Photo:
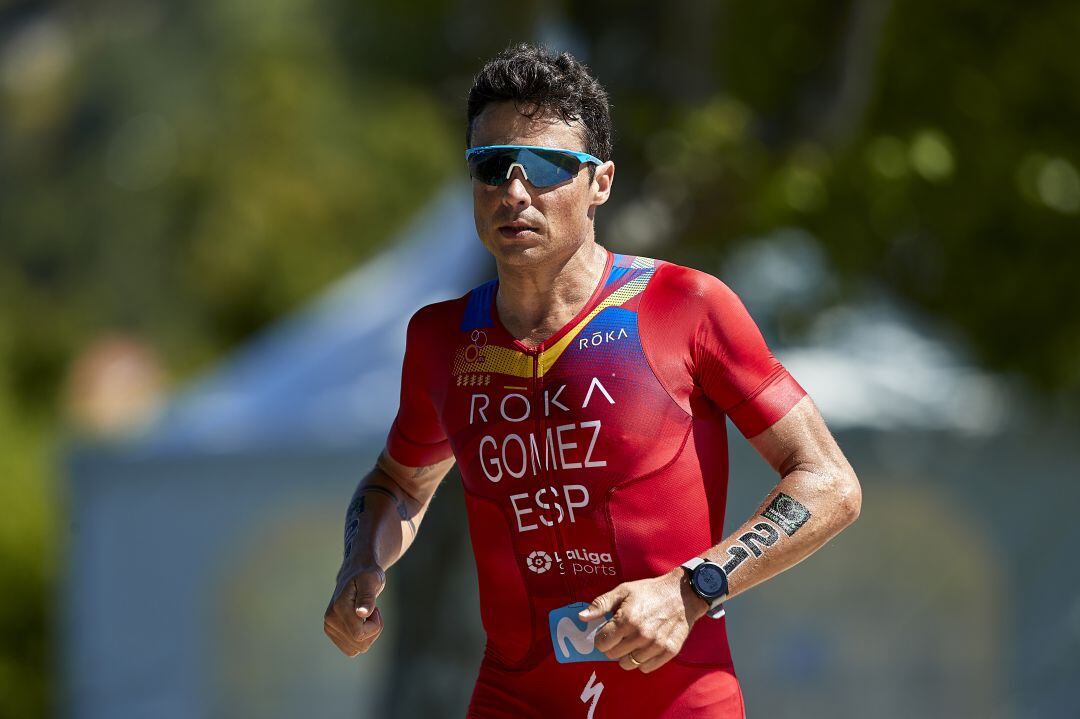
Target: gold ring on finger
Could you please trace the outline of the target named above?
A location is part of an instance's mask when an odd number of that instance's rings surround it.
[[[635,667],[636,666],[641,666],[642,662],[638,661],[634,656],[632,652],[628,654],[628,657]]]

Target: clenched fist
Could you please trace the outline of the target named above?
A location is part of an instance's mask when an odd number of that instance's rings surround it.
[[[380,567],[372,565],[367,567],[343,568],[329,605],[324,613],[324,631],[337,647],[350,658],[368,650],[382,632],[383,626],[381,615],[375,604],[377,596],[383,591],[385,584],[385,573]]]

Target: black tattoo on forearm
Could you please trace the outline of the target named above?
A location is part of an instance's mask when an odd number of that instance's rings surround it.
[[[724,571],[729,575],[752,555],[756,558],[761,557],[765,548],[773,546],[779,539],[780,535],[777,529],[767,522],[759,522],[753,526],[752,531],[744,533],[738,539],[739,544],[733,545],[727,549],[730,558],[723,566]]]
[[[385,495],[393,501],[400,516],[404,519],[407,514],[407,510],[404,506],[404,504],[394,492],[384,487],[377,485],[370,485],[359,489],[360,494],[371,492]]]
[[[364,496],[359,496],[354,499],[347,511],[347,516],[362,514],[365,508]]]
[[[758,522],[751,530],[738,537],[738,542],[727,549],[729,559],[722,567],[728,576],[752,556],[758,558],[762,556],[765,549],[777,543],[781,536],[777,529],[768,522]],[[789,536],[793,536],[811,517],[809,510],[795,499],[783,493],[779,493],[763,512],[761,516],[773,522]]]
[[[789,536],[793,536],[806,522],[811,516],[809,510],[795,499],[783,493],[779,493],[761,515],[774,522]]]
[[[779,532],[771,524],[764,522],[760,522],[753,527],[754,531],[748,532],[739,537],[739,541],[752,552],[755,557],[761,557],[764,548],[772,546],[779,538]]]
[[[729,575],[745,561],[750,555],[741,545],[733,545],[727,549],[730,558],[722,567],[725,573]]]
[[[344,558],[349,559],[352,553],[354,541],[357,534],[359,522],[359,516],[364,510],[364,501],[363,497],[358,497],[351,503],[347,513],[344,540]]]
[[[385,495],[393,501],[399,517],[407,523],[414,536],[417,530],[416,525],[405,502],[400,499],[395,493],[384,487],[377,485],[369,485],[358,490],[359,495],[352,502],[347,510],[344,542],[345,546],[344,553],[345,560],[350,558],[359,525],[359,517],[365,510],[365,499],[364,494],[370,492]]]

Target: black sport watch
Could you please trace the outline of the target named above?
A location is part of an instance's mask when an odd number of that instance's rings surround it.
[[[722,567],[712,562],[699,557],[695,557],[681,565],[688,573],[690,588],[710,606],[705,615],[714,619],[724,616],[723,602],[726,598],[728,593],[728,583],[727,576]]]

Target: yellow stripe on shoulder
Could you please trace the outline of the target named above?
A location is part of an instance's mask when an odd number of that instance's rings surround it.
[[[644,291],[653,273],[649,271],[641,274],[614,291],[604,299],[570,331],[554,345],[542,352],[540,356],[538,374],[542,375],[547,373],[570,344],[597,314],[607,308],[620,306],[632,298]]]

